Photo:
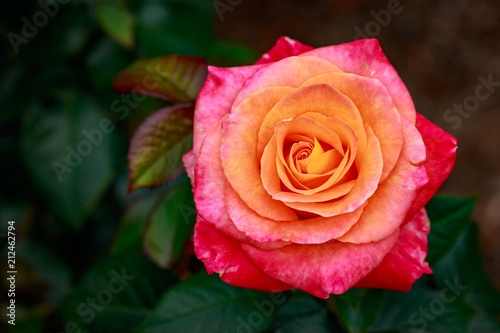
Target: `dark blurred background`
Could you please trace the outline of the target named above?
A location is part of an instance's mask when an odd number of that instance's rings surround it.
[[[47,325],[44,318],[51,315],[51,304],[57,304],[74,282],[79,280],[94,262],[116,249],[118,231],[123,229],[124,213],[138,201],[147,200],[149,192],[144,190],[127,197],[126,151],[131,133],[146,116],[167,103],[150,97],[132,106],[110,89],[113,76],[137,58],[177,53],[202,56],[215,66],[249,65],[271,47],[279,36],[284,35],[316,47],[348,42],[365,36],[378,38],[386,55],[408,87],[418,111],[458,139],[459,145],[456,167],[439,192],[459,196],[479,195],[474,218],[480,225],[482,245],[488,271],[500,289],[500,43],[500,1],[430,0],[341,1],[333,0],[206,0],[86,1],[38,1],[1,2],[0,6],[1,56],[0,79],[0,209],[1,233],[5,233],[7,220],[16,220],[18,287],[19,317],[30,319],[28,332]],[[82,131],[95,129],[103,118],[109,118],[114,129],[70,170],[60,171],[62,181],[54,170],[68,157],[68,146],[74,150],[83,137]],[[126,104],[130,112],[123,120],[113,109]],[[44,294],[51,289],[50,300]]]

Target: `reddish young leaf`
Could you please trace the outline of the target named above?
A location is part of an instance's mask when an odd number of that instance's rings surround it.
[[[136,61],[124,70],[117,74],[112,85],[115,92],[120,93],[125,93],[133,91],[175,102],[189,102],[194,101],[206,78],[207,74],[207,63],[204,58],[188,56],[174,55],[161,57],[140,59]]]
[[[129,167],[129,192],[139,188],[147,187],[152,188],[162,185],[181,174],[183,171],[182,156],[191,149],[192,145],[193,115],[194,107],[190,104],[185,104],[165,108],[160,110],[151,115],[141,124],[132,137],[127,158]]]

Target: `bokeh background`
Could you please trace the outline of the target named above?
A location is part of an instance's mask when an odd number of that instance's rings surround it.
[[[16,220],[18,282],[18,318],[27,320],[20,332],[44,332],[58,326],[59,317],[50,304],[61,300],[73,284],[81,279],[93,264],[117,247],[117,233],[123,227],[124,215],[137,201],[148,201],[149,191],[141,191],[127,196],[126,153],[130,136],[145,117],[166,104],[151,97],[129,107],[130,113],[122,119],[113,109],[115,104],[129,105],[110,89],[113,77],[137,58],[176,54],[204,56],[213,66],[249,65],[274,44],[279,36],[287,36],[316,47],[348,42],[363,36],[378,38],[386,55],[406,84],[419,112],[457,138],[459,142],[456,166],[439,192],[459,196],[479,196],[473,217],[479,223],[482,249],[487,271],[500,289],[500,1],[444,0],[365,1],[309,0],[231,0],[210,1],[198,0],[92,1],[64,0],[47,10],[37,1],[5,1],[0,4],[1,59],[0,76],[0,232],[5,233],[7,220]],[[67,146],[74,147],[82,138],[82,129],[91,130],[105,117],[110,119],[115,128],[60,182],[53,168],[53,161],[65,161]],[[474,99],[477,87],[489,78],[492,82],[487,99]],[[476,101],[477,105],[469,105],[464,116],[453,111],[453,106]],[[134,219],[145,220],[144,214],[138,214]]]

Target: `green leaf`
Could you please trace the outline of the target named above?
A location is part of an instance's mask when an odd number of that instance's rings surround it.
[[[431,233],[428,239],[428,250],[427,261],[433,263],[441,257],[445,255],[448,250],[453,246],[458,237],[470,223],[470,218],[475,202],[475,198],[462,198],[442,197],[436,196],[425,206],[431,223]]]
[[[96,206],[112,181],[114,171],[113,162],[114,124],[106,117],[101,108],[93,99],[88,97],[76,96],[70,93],[63,96],[60,102],[49,108],[43,108],[39,103],[31,109],[24,120],[21,135],[21,154],[28,170],[52,209],[57,213],[75,229],[81,228],[86,219]]]
[[[26,240],[22,240],[17,242],[16,250],[18,259],[22,260],[26,264],[28,264],[35,269],[37,275],[47,284],[48,288],[44,288],[45,298],[49,300],[52,305],[58,305],[71,286],[72,280],[72,276],[71,272],[59,258],[51,251],[41,244]],[[32,286],[34,283],[33,278],[31,278],[28,283]]]
[[[137,13],[138,20],[137,29],[137,48],[140,54],[148,57],[161,56],[167,54],[179,54],[199,56],[208,59],[209,63],[224,67],[231,66],[243,65],[255,62],[259,56],[247,46],[219,40],[213,37],[212,28],[215,11],[212,1],[200,0],[164,1],[160,0],[141,0],[134,9],[134,13]]]
[[[474,315],[474,311],[466,304],[457,299],[452,302],[446,302],[442,297],[441,290],[434,290],[426,286],[422,283],[424,279],[420,279],[408,293],[393,291],[387,292],[387,297],[380,315],[373,325],[369,328],[368,332],[401,332],[408,333],[427,332],[431,333],[454,332],[465,332],[468,325]]]
[[[133,48],[135,41],[135,34],[134,30],[135,26],[135,18],[131,12],[127,9],[123,3],[116,1],[99,1],[96,5],[95,9],[99,23],[106,33],[120,44],[129,49]]]
[[[172,287],[162,298],[151,315],[139,328],[139,332],[146,333],[182,333],[186,332],[195,333],[220,333],[244,331],[259,332],[264,330],[270,325],[275,307],[282,302],[283,294],[279,293],[275,294],[235,287],[223,282],[216,274],[208,276],[203,271],[185,281]]]
[[[135,11],[138,17],[137,34],[137,48],[142,55],[149,56],[160,56],[168,54],[177,54],[194,55],[209,58],[214,52],[213,46],[216,42],[211,31],[212,26],[211,3],[206,1],[198,1],[204,5],[195,4],[193,1],[172,1],[150,0],[144,0],[139,3]]]
[[[2,196],[0,196],[0,207],[2,208],[0,211],[0,221],[5,221],[0,224],[0,234],[5,236],[8,232],[8,224],[4,223],[7,221],[16,221],[17,227],[19,227],[19,224],[24,227],[24,224],[29,225],[29,220],[25,218],[28,210],[33,208],[29,208],[28,204],[8,201]],[[1,245],[5,244],[6,240],[5,238],[0,238],[0,243]]]
[[[242,45],[234,43],[222,41],[215,41],[213,44],[214,50],[215,48],[214,56],[209,59],[211,64],[218,66],[220,65],[224,67],[231,66],[240,66],[249,64],[254,63],[258,60],[259,56],[256,52],[247,46]]]
[[[128,115],[127,119],[127,133],[130,138],[133,134],[146,118],[162,108],[166,107],[167,102],[163,100],[148,96],[142,95],[141,100],[137,103],[137,107]]]
[[[113,92],[109,90],[109,86],[116,74],[123,68],[128,65],[130,61],[128,51],[124,49],[112,41],[108,38],[102,37],[89,52],[85,60],[86,68],[90,77],[93,87],[97,91],[109,91],[115,99],[117,97]]]
[[[438,220],[438,227],[431,229],[431,234],[436,231],[441,239],[449,239],[443,243],[443,254],[430,265],[435,274],[422,277],[415,283],[411,291],[407,293],[389,291],[385,305],[380,316],[370,328],[369,332],[480,332],[495,331],[499,323],[497,317],[500,312],[500,293],[492,285],[484,269],[480,251],[477,225],[470,223],[468,217],[473,203],[473,199],[436,198],[431,202],[429,215],[434,217],[433,223]],[[462,231],[458,238],[442,234],[447,230],[452,234],[457,233],[449,226],[445,226],[440,223],[453,224]]]
[[[160,269],[150,262],[144,254],[131,254],[110,257],[106,258],[91,268],[82,280],[64,302],[63,313],[65,323],[73,322],[81,329],[85,329],[91,332],[129,332],[147,317],[162,294],[166,289],[178,280],[172,272]]]
[[[144,235],[144,247],[146,252],[157,265],[164,268],[173,266],[181,257],[186,240],[192,233],[196,213],[191,186],[189,180],[185,180],[175,187],[163,198],[150,217]]]
[[[470,224],[446,255],[430,266],[434,272],[432,276],[435,284],[442,289],[456,290],[459,297],[463,298],[469,305],[479,311],[485,311],[494,316],[500,314],[500,293],[491,283],[491,281],[485,271],[479,244],[479,233],[477,224]]]
[[[131,204],[125,211],[121,219],[120,226],[115,238],[111,251],[114,254],[140,251],[142,248],[142,239],[143,229],[147,219],[157,200],[156,196],[151,196],[139,200]]]
[[[179,105],[162,109],[149,116],[138,128],[132,138],[128,154],[129,172],[129,192],[141,187],[157,187],[180,175],[183,171],[182,156],[192,148],[193,111],[193,106],[189,105]]]
[[[37,333],[44,332],[44,328],[46,328],[46,322],[47,316],[40,310],[42,306],[28,306],[16,300],[16,314],[15,325],[7,324],[7,320],[11,320],[10,317],[5,316],[5,318],[0,325],[0,328],[6,327],[2,332],[9,333]]]
[[[20,45],[20,51],[23,57],[25,57],[45,68],[51,65],[60,65],[69,57],[76,57],[83,49],[88,40],[90,30],[89,19],[86,9],[82,4],[74,4],[69,6],[63,6],[59,5],[59,9],[53,17],[49,18],[49,23],[42,28],[44,29],[39,29],[36,38],[32,38],[26,45]],[[35,77],[41,74],[38,70]],[[51,7],[51,2],[47,3]]]
[[[117,93],[138,92],[155,97],[159,97],[174,102],[190,102],[195,100],[207,76],[207,63],[205,59],[197,57],[174,55],[161,57],[140,59],[135,62],[124,70],[117,74],[113,82],[113,88]]]
[[[324,301],[317,299],[310,295],[300,291],[296,291],[291,296],[287,302],[283,305],[279,311],[276,319],[270,331],[277,333],[301,333],[305,332],[324,333],[332,332],[331,326],[328,320],[327,310],[323,303]]]
[[[341,324],[346,328],[348,332],[354,333],[365,332],[370,325],[374,322],[380,313],[385,300],[385,291],[376,289],[352,289],[341,295],[335,296],[336,306]]]
[[[368,291],[368,289],[360,288],[353,288],[342,294],[337,295],[333,298],[336,300],[339,300],[351,307],[352,309],[356,311],[360,303],[361,302]]]
[[[26,89],[26,84],[23,79],[28,77],[28,72],[26,67],[18,61],[18,62],[12,61],[9,66],[4,67],[0,72],[0,86],[4,87],[0,91],[0,105],[2,108],[2,112],[0,112],[0,125],[4,125],[17,119],[21,113],[22,108],[26,102],[23,98],[24,89]],[[2,151],[7,148],[1,147]]]
[[[495,320],[494,318],[483,313],[478,313],[480,314],[476,315],[470,323],[468,328],[467,333],[474,333],[478,332],[485,333],[496,333],[500,332],[500,320]]]

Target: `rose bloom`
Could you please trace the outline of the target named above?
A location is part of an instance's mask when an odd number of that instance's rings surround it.
[[[227,68],[209,67],[209,75],[200,92],[195,108],[193,149],[182,158],[192,182],[195,202],[198,214],[194,238],[195,252],[209,273],[218,272],[222,280],[236,286],[274,292],[296,288],[325,299],[331,294],[341,294],[353,287],[378,288],[407,291],[423,273],[433,273],[425,260],[430,224],[424,206],[449,174],[455,161],[457,140],[417,113],[407,89],[383,53],[377,40],[369,39],[316,49],[284,37],[253,66]]]

